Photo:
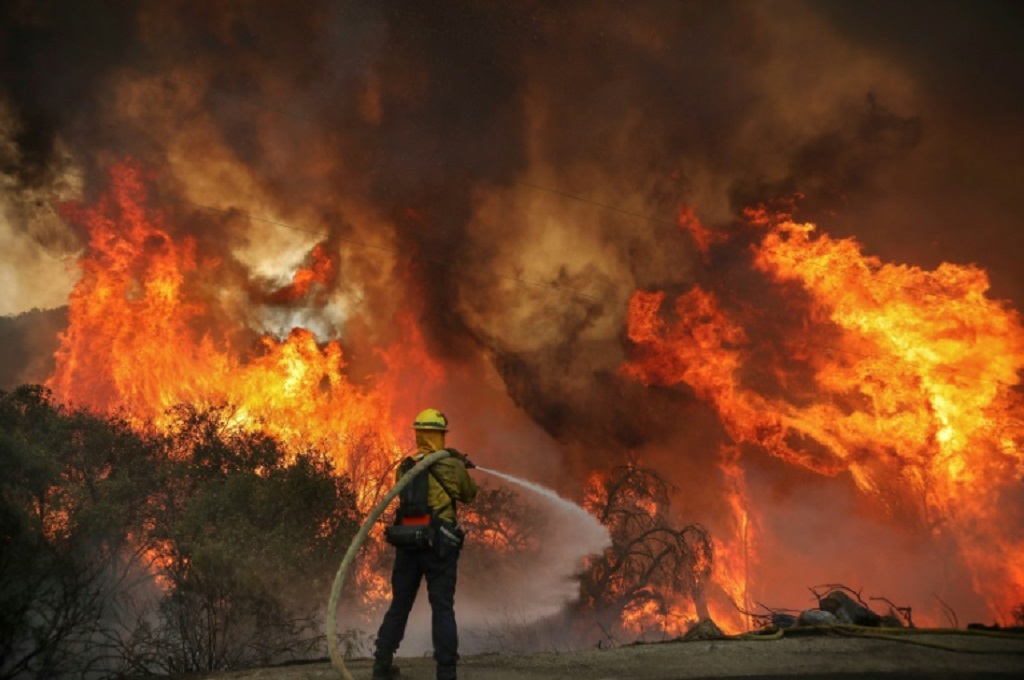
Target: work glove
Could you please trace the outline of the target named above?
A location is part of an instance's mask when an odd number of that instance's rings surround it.
[[[450,452],[451,456],[458,459],[463,462],[463,463],[467,469],[471,469],[476,467],[468,458],[466,455],[454,448],[448,447],[448,451]]]

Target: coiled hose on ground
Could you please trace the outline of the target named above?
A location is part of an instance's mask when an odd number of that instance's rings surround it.
[[[343,656],[338,649],[337,632],[337,605],[345,578],[358,550],[366,539],[373,525],[391,502],[416,476],[435,462],[451,455],[448,450],[442,449],[427,455],[404,475],[398,481],[369,514],[352,541],[337,571],[329,598],[326,625],[327,645],[332,664],[344,680],[354,680],[344,663]]]

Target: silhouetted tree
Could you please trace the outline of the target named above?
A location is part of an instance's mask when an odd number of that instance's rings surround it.
[[[165,434],[143,433],[119,417],[106,418],[54,404],[45,388],[26,386],[0,396],[0,584],[0,677],[105,677],[232,668],[321,653],[320,611],[334,569],[357,526],[356,503],[350,480],[336,474],[332,462],[317,451],[286,452],[272,439],[237,427],[228,408],[198,409],[183,406],[172,412],[172,426]]]
[[[52,677],[71,672],[82,673],[102,663],[92,651],[112,614],[110,605],[140,555],[132,549],[130,538],[145,516],[148,492],[156,482],[153,447],[119,418],[106,419],[53,404],[47,391],[39,386],[23,386],[9,393],[0,391],[0,464],[5,473],[0,479],[0,661],[0,677]]]
[[[243,667],[308,656],[322,645],[319,613],[338,559],[358,527],[355,498],[349,479],[336,474],[329,459],[314,450],[289,455],[272,438],[230,426],[230,410],[223,407],[204,411],[182,406],[174,412],[175,420],[164,442],[170,470],[166,483],[158,490],[150,535],[161,545],[157,576],[166,589],[155,611],[145,612],[133,633],[134,669],[175,673]]]
[[[706,529],[695,523],[676,528],[669,519],[670,488],[656,471],[630,463],[613,469],[605,479],[588,490],[585,506],[611,532],[612,544],[602,555],[592,560],[581,578],[581,606],[618,621],[622,612],[639,609],[654,610],[664,617],[670,604],[681,596],[693,597],[699,618],[709,617],[703,590],[711,573],[713,554],[711,539]]]

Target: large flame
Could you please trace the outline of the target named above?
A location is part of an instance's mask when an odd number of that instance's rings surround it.
[[[59,398],[101,411],[121,409],[141,421],[164,422],[166,411],[177,404],[232,406],[239,427],[260,428],[291,446],[319,445],[329,450],[341,472],[373,472],[391,465],[398,439],[395,433],[408,431],[406,420],[426,390],[440,381],[442,369],[427,353],[417,326],[407,316],[396,321],[398,341],[379,351],[381,371],[357,386],[346,373],[346,359],[340,341],[320,342],[310,331],[295,327],[284,340],[262,335],[255,348],[234,349],[232,336],[239,329],[212,312],[217,300],[220,261],[199,259],[193,238],[172,238],[164,213],[147,207],[147,188],[141,169],[126,161],[111,169],[111,190],[93,206],[73,205],[64,208],[68,217],[88,228],[89,246],[80,261],[82,275],[69,300],[69,328],[62,334],[55,371],[48,384]],[[266,297],[275,303],[302,300],[310,307],[327,303],[323,289],[336,267],[322,243],[313,249],[310,266],[296,271],[290,284]],[[373,475],[359,474],[357,481],[370,481]]]
[[[733,605],[733,609],[719,609],[714,618],[727,632],[735,632],[739,629],[749,629],[751,625],[749,614],[755,609],[750,590],[751,573],[757,562],[757,545],[758,517],[751,507],[744,469],[740,463],[738,447],[722,447],[719,453],[719,466],[725,478],[724,490],[730,513],[731,532],[714,537],[715,557],[713,576],[715,581],[725,592]],[[712,600],[711,606],[713,610],[717,603]]]
[[[985,296],[989,286],[985,272],[977,267],[943,264],[933,271],[905,265],[890,265],[863,254],[857,241],[813,235],[816,227],[782,218],[773,221],[760,211],[750,221],[768,232],[753,250],[753,262],[799,311],[797,323],[776,321],[772,334],[783,328],[782,351],[765,352],[753,312],[728,310],[716,294],[697,286],[676,300],[673,319],[664,311],[665,293],[636,291],[630,303],[628,333],[637,350],[622,372],[646,384],[688,385],[717,411],[732,441],[757,445],[788,462],[824,474],[850,473],[859,489],[899,513],[910,514],[934,534],[952,538],[992,614],[999,619],[1024,599],[1024,542],[1017,529],[1022,523],[1019,493],[1023,469],[1024,401],[1017,386],[1024,361],[1024,332],[1018,312]],[[737,479],[734,458],[726,458],[723,468],[728,478]]]

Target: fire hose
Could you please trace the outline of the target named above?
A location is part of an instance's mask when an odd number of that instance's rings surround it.
[[[790,628],[772,627],[761,632],[752,632],[722,637],[728,640],[776,640],[786,637],[806,635],[841,635],[854,637],[878,639],[921,646],[948,651],[966,653],[998,653],[1019,654],[1024,653],[1024,649],[1005,649],[996,651],[987,649],[977,649],[914,638],[918,636],[937,636],[941,635],[956,636],[969,636],[995,638],[1020,642],[1024,640],[1020,633],[971,629],[945,628],[924,629],[888,627],[875,627],[850,624],[798,626]]]
[[[337,637],[337,618],[336,613],[338,602],[345,577],[358,551],[374,524],[390,503],[417,475],[437,461],[451,455],[450,451],[441,449],[426,456],[401,477],[369,514],[350,544],[336,574],[329,598],[326,625],[327,645],[332,664],[344,680],[354,680],[344,663],[343,655],[339,652]]]

